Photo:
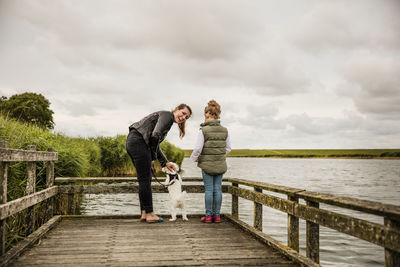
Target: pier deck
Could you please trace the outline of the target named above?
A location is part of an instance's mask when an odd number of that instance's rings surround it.
[[[209,224],[201,223],[198,217],[193,217],[187,222],[183,222],[180,217],[176,222],[169,222],[167,218],[163,223],[148,224],[135,219],[63,218],[56,227],[48,232],[40,242],[26,251],[18,258],[10,266],[53,266],[57,265],[84,266],[160,266],[183,265],[187,266],[196,265],[210,266],[219,265],[234,266],[238,265],[259,266],[290,266],[297,265],[276,251],[257,240],[226,219],[218,224]]]
[[[45,151],[36,151],[36,146],[30,145],[27,150],[11,149],[6,141],[0,141],[0,266],[56,266],[95,266],[220,265],[250,265],[287,266],[296,263],[302,266],[320,267],[320,227],[323,226],[371,243],[384,249],[383,255],[387,267],[400,266],[400,206],[343,196],[339,196],[238,178],[223,178],[222,191],[231,195],[231,212],[224,214],[224,222],[220,224],[201,224],[198,216],[185,223],[181,221],[150,225],[140,222],[135,215],[78,216],[83,194],[131,194],[139,192],[137,177],[62,177],[55,179],[55,163],[58,159],[58,154],[51,147]],[[263,206],[275,209],[287,214],[287,242],[283,244],[264,233],[262,229],[267,229],[268,225],[263,226]],[[26,162],[26,182],[25,195],[11,201],[7,200],[8,168],[14,162]],[[239,219],[239,203],[243,200],[254,202],[253,227]],[[200,177],[185,177],[182,189],[191,194],[204,193],[204,186]],[[305,233],[306,255],[300,254],[300,218],[306,222]],[[36,168],[42,166],[41,173],[46,175],[46,188],[39,188],[35,185],[44,183],[44,176],[39,184],[36,180]],[[9,248],[10,232],[25,238]],[[359,213],[381,217],[381,223],[359,218]],[[152,193],[168,193],[164,186],[154,183],[152,187]],[[356,218],[347,214],[357,214]],[[37,222],[41,222],[41,226],[36,226]]]

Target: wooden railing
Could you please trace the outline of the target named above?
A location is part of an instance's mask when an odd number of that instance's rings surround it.
[[[224,215],[252,234],[303,265],[313,266],[319,264],[319,225],[327,227],[372,243],[385,248],[385,256],[386,266],[400,266],[400,207],[392,205],[346,197],[341,197],[282,186],[265,183],[233,178],[224,178],[222,192],[232,194],[232,213]],[[54,212],[53,197],[57,195],[60,202],[66,196],[66,214],[75,214],[76,206],[76,195],[86,194],[125,193],[138,193],[138,186],[136,178],[130,177],[96,177],[84,178],[72,177],[56,178],[54,183],[54,162],[57,158],[57,154],[50,149],[46,152],[36,151],[32,146],[27,150],[8,149],[6,143],[2,142],[0,146],[0,212],[1,256],[5,250],[5,236],[6,232],[5,219],[23,210],[28,210],[27,222],[29,234],[33,231],[33,215],[32,207],[36,204],[46,201],[47,206],[46,219],[52,218]],[[263,233],[263,205],[273,208],[288,214],[288,236],[287,247]],[[27,161],[27,196],[7,202],[7,170],[9,162]],[[347,209],[351,211],[358,211],[383,217],[384,224],[379,224],[320,208],[320,203]],[[239,220],[239,197],[254,202],[254,228]],[[47,161],[47,188],[39,192],[35,192],[35,165],[36,161]],[[204,193],[204,188],[200,178],[184,178],[185,184],[182,188],[189,193]],[[299,218],[306,221],[306,257],[299,254]],[[151,186],[155,193],[165,193],[166,189],[156,183]],[[276,196],[267,192],[272,192],[286,195],[287,199]],[[298,200],[304,200],[306,204],[301,204]],[[59,202],[57,206],[62,206]]]
[[[259,182],[230,178],[226,180],[231,182],[233,186],[228,186],[228,191],[232,196],[232,216],[238,219],[239,212],[238,197],[253,201],[255,206],[254,211],[254,227],[262,232],[262,204],[288,214],[288,246],[293,249],[299,252],[299,218],[306,220],[306,256],[318,264],[320,260],[319,253],[319,225],[324,226],[369,242],[385,248],[385,258],[386,266],[400,266],[400,206],[391,205],[348,197],[342,197],[303,190],[299,189]],[[378,224],[346,215],[319,208],[320,203],[379,216],[383,218],[384,224]],[[274,196],[263,191],[273,192],[287,195],[287,199]],[[241,185],[254,188],[254,190],[238,187]],[[300,204],[299,199],[305,200],[306,205]]]
[[[37,151],[35,146],[28,146],[28,150],[9,149],[7,141],[0,141],[0,256],[5,254],[6,244],[6,236],[7,232],[6,221],[7,218],[24,210],[27,210],[26,217],[26,234],[27,236],[34,231],[35,214],[33,206],[46,200],[46,221],[50,220],[53,216],[53,198],[57,193],[57,188],[54,184],[54,163],[58,158],[58,154],[50,147],[47,152]],[[27,162],[26,171],[26,196],[7,202],[7,190],[8,168],[10,162]],[[46,162],[46,189],[36,192],[36,163],[41,161]]]

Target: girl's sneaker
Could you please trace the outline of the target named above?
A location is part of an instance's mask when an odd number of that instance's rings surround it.
[[[212,216],[205,216],[201,218],[201,222],[208,223],[212,223]]]
[[[214,216],[213,218],[213,222],[218,223],[222,222],[221,221],[221,220],[220,216]]]

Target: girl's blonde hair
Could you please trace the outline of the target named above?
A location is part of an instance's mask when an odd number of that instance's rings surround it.
[[[215,100],[211,100],[207,103],[209,104],[205,107],[204,114],[210,114],[214,119],[218,119],[220,118],[221,110],[220,106]]]
[[[180,138],[183,138],[185,135],[185,126],[186,120],[185,122],[179,123],[178,122],[179,134]],[[190,107],[188,105],[181,103],[183,104],[178,105],[173,111],[174,112],[178,110],[180,110],[186,108],[189,110],[190,114],[191,115],[192,115],[192,111]]]

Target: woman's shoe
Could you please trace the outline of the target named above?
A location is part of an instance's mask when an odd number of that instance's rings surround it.
[[[221,220],[220,216],[214,216],[213,218],[213,222],[216,223],[220,223],[221,221]]]
[[[160,216],[158,220],[146,220],[147,223],[159,223],[163,222],[163,218],[161,217]]]
[[[208,223],[212,223],[212,216],[205,216],[201,218],[201,222]]]

